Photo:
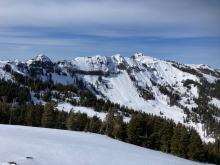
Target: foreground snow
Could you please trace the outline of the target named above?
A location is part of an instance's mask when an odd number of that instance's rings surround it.
[[[192,165],[201,164],[195,162],[179,158],[171,155],[156,151],[151,150],[128,144],[100,135],[88,133],[68,131],[52,129],[35,128],[31,127],[18,126],[0,125],[0,165],[8,165],[8,162],[15,162],[20,165],[59,165],[63,164],[67,165],[71,165],[75,164],[80,165],[145,165],[149,164],[160,165]]]

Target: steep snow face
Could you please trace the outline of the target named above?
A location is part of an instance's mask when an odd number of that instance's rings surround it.
[[[168,106],[167,102],[163,102],[162,98],[160,101],[159,95],[156,100],[149,100],[147,101],[142,98],[131,80],[129,76],[126,72],[122,72],[124,73],[119,75],[115,77],[107,77],[103,78],[103,81],[107,84],[103,85],[103,84],[97,86],[97,89],[102,93],[110,100],[113,102],[118,103],[121,105],[125,105],[136,110],[143,111],[147,113],[152,113],[156,115],[161,115],[163,112],[164,116],[168,116],[175,120],[177,122],[183,122],[183,117],[184,115],[182,110],[176,107],[172,107]],[[89,79],[88,76],[84,79],[91,82],[96,82],[96,81]]]
[[[90,57],[78,57],[73,60],[72,61],[72,65],[74,65],[77,69],[87,71],[94,71],[101,70],[105,72],[109,70],[108,69],[106,66],[107,62],[107,57],[100,56],[96,55],[98,56]]]
[[[61,130],[40,128],[17,126],[0,125],[0,165],[9,165],[9,162],[14,162],[20,165],[62,165],[60,164],[70,165],[74,164],[81,165],[132,165],[142,164],[167,165],[197,165],[202,164],[177,157],[157,151],[143,148],[133,145],[118,141],[102,135],[81,132],[67,131]]]
[[[177,123],[179,122],[188,126],[193,126],[199,133],[204,142],[213,142],[214,139],[206,136],[203,129],[201,124],[189,123],[184,123],[184,119],[186,116],[181,108],[174,106],[169,106],[169,98],[165,95],[161,94],[157,87],[152,85],[150,80],[151,76],[149,73],[141,72],[136,74],[139,81],[143,81],[143,85],[149,85],[154,94],[155,99],[151,100],[146,100],[142,97],[141,97],[139,92],[126,71],[122,71],[121,73],[116,76],[107,77],[103,77],[101,82],[98,81],[98,77],[90,76],[84,76],[84,81],[89,82],[95,86],[97,90],[101,92],[104,96],[113,102],[123,105],[127,106],[136,110],[172,119]],[[192,87],[187,94],[190,96],[183,96],[181,102],[179,103],[190,108],[198,106],[194,102],[193,98],[198,96],[197,87]],[[182,86],[178,86],[174,88],[179,92],[183,93],[187,90]],[[186,102],[187,97],[191,101],[187,104]],[[164,82],[158,80],[158,83],[166,83]],[[196,78],[194,76],[190,75],[192,78]],[[181,80],[185,78],[181,77]]]
[[[214,69],[207,65],[201,64],[197,65],[193,64],[189,65],[187,66],[189,66],[196,70],[203,75],[203,76],[208,82],[213,83],[217,80],[220,79],[220,72],[218,70]]]
[[[153,85],[152,81],[157,84],[162,85],[168,85],[171,87],[182,96],[183,100],[190,97],[191,104],[194,104],[193,99],[198,97],[197,87],[193,86],[190,90],[183,86],[183,81],[188,79],[193,80],[199,82],[200,80],[195,76],[188,73],[183,72],[172,66],[170,63],[153,58],[144,56],[137,56],[138,60],[134,60],[129,58],[124,58],[123,64],[128,68],[129,72],[125,70],[121,70],[119,74],[106,77],[103,77],[101,82],[98,81],[97,77],[91,76],[84,76],[84,79],[88,82],[92,84],[103,94],[112,101],[128,106],[135,109],[142,110],[146,112],[151,112],[151,109],[154,113],[158,114],[158,112],[156,113],[155,106],[161,104],[165,105],[168,109],[168,97],[160,93],[157,86]],[[144,89],[148,88],[152,93],[154,95],[155,99],[154,98],[155,105],[152,107],[151,101],[147,101],[142,98],[139,93],[137,87]],[[151,106],[146,106],[146,104]],[[132,81],[131,76],[133,79]]]
[[[118,73],[119,71],[117,65],[124,62],[124,57],[120,56],[121,55],[116,55],[109,57],[97,55],[98,56],[88,57],[78,57],[71,61],[72,68],[80,70],[89,72],[90,71],[101,71],[104,73]]]

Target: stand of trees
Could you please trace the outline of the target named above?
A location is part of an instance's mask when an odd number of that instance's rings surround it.
[[[122,116],[110,108],[105,121],[100,120],[97,116],[92,117],[88,117],[87,114],[73,111],[69,112],[54,110],[54,103],[48,103],[44,105],[35,105],[31,104],[21,105],[12,111],[12,115],[11,114],[11,107],[7,104],[3,102],[0,102],[0,124],[8,124],[11,116],[11,124],[41,127],[80,131],[87,131],[95,133],[104,134],[113,138],[136,145],[173,154],[185,158],[193,160],[214,163],[220,163],[220,142],[217,140],[215,144],[203,144],[199,135],[194,129],[185,127],[181,124],[175,124],[172,120],[168,120],[160,117],[138,112],[133,113],[129,122],[125,123]]]

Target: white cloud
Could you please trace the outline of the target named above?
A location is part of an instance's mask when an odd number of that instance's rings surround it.
[[[80,33],[100,35],[123,35],[150,36],[148,35],[159,36],[175,36],[180,37],[187,36],[213,36],[220,35],[220,28],[219,17],[220,13],[219,9],[220,3],[216,3],[216,1],[212,0],[207,4],[205,0],[184,0],[186,1],[180,0],[142,0],[144,1],[137,0],[104,0],[71,0],[61,1],[41,0],[0,0],[0,27],[12,27],[16,26],[37,27],[68,28]]]

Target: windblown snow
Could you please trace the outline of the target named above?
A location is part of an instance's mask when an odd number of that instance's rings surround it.
[[[81,165],[151,165],[151,164],[158,165],[198,165],[202,163],[195,162],[184,159],[168,154],[140,147],[115,140],[112,139],[103,135],[94,134],[90,133],[69,131],[52,129],[39,128],[19,126],[0,125],[0,165],[9,165],[9,162],[20,165],[74,165],[72,164]]]

